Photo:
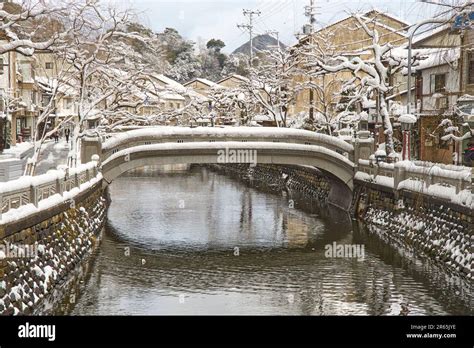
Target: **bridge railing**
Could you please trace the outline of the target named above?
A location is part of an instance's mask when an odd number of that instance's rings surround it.
[[[466,189],[472,189],[472,169],[468,168],[444,166],[444,165],[431,164],[403,161],[394,164],[382,162],[374,163],[372,160],[358,160],[358,173],[363,173],[368,175],[368,177],[356,173],[356,178],[364,179],[367,181],[384,182],[384,184],[396,190],[405,189],[410,189],[410,185],[405,185],[407,179],[421,183],[420,189],[427,188],[433,185],[437,185],[454,187],[456,195]],[[376,180],[381,178],[393,178],[393,183],[389,180]]]
[[[99,172],[98,161],[93,161],[86,164],[82,164],[76,168],[71,168],[51,170],[44,174],[37,176],[24,176],[16,180],[0,183],[0,224],[2,221],[2,215],[13,209],[17,209],[30,204],[38,209],[40,202],[45,200],[55,195],[59,195],[64,197],[65,193],[70,192],[75,189],[80,189],[82,184],[89,182],[92,179],[96,178]]]
[[[323,134],[293,129],[264,129],[208,128],[198,128],[190,129],[182,127],[173,129],[169,127],[162,128],[148,128],[130,131],[111,135],[107,140],[102,141],[101,152],[101,157],[102,161],[119,151],[136,146],[149,145],[164,143],[210,142],[266,142],[296,144],[313,145],[319,145],[345,156],[352,161],[354,161],[354,146],[338,138]]]

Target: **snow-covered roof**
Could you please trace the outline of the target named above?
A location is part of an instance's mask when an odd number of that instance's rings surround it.
[[[473,101],[474,101],[474,96],[467,94],[465,94],[463,95],[457,99],[458,102]]]
[[[168,91],[166,91],[158,93],[158,96],[161,98],[159,99],[175,100],[184,101],[185,99],[184,97],[179,94]]]
[[[364,16],[366,16],[373,12],[377,12],[377,13],[394,20],[405,26],[410,26],[411,24],[404,20],[392,14],[387,11],[382,10],[376,7],[372,7],[372,9],[364,13]]]
[[[219,85],[218,84],[214,82],[207,79],[201,78],[194,78],[194,79],[188,82],[184,83],[184,86],[187,86],[197,81],[210,87],[214,87]]]
[[[412,40],[412,45],[415,46],[421,42],[426,40],[427,39],[451,28],[450,22],[439,26],[432,30],[430,30],[414,37],[413,42]]]
[[[408,35],[406,33],[399,29],[394,28],[386,24],[376,20],[376,18],[373,19],[365,16],[366,15],[362,15],[361,18],[365,20],[369,23],[373,22],[376,25],[385,29],[386,29],[403,37],[408,37]]]
[[[413,50],[419,52],[425,59],[420,60],[413,68],[415,70],[422,70],[438,66],[452,63],[460,59],[460,47],[456,48],[432,49],[425,49]]]
[[[234,78],[238,79],[244,82],[249,82],[249,79],[243,76],[236,74],[232,74],[218,81],[217,84],[219,84],[229,79]]]
[[[172,90],[168,92],[171,97],[173,91],[176,96],[180,93],[185,94],[193,98],[198,100],[203,101],[207,100],[207,98],[190,88],[187,88],[183,85],[176,81],[161,74],[152,74],[151,77],[159,81],[164,84]],[[178,99],[183,98],[181,94]],[[169,98],[172,99],[174,98]]]
[[[391,18],[400,22],[405,25],[409,25],[409,24],[400,20],[395,18],[395,16],[388,14],[387,11],[383,11],[372,9],[360,15],[361,18],[367,21],[372,22],[378,26],[383,27],[388,30],[395,32],[401,36],[407,36],[407,34],[400,30],[389,26],[375,19],[370,18],[366,16],[372,12],[376,11],[381,15]],[[337,21],[319,29],[314,32],[317,33],[327,29],[351,18],[356,17],[352,14],[350,14]]]
[[[176,90],[185,92],[187,90],[186,89],[183,85],[176,81],[161,74],[152,74],[151,77],[157,80],[158,80],[164,84],[176,89]]]

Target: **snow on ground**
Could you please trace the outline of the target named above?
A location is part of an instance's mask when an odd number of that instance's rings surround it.
[[[36,175],[43,174],[52,169],[56,169],[59,165],[63,165],[67,164],[67,157],[70,147],[65,140],[60,140],[57,144],[53,141],[48,141],[44,146],[37,165],[36,171]]]
[[[16,158],[20,158],[24,156],[23,155],[33,148],[33,144],[29,142],[24,142],[16,144],[9,149],[5,149],[2,153],[8,155],[12,155]]]

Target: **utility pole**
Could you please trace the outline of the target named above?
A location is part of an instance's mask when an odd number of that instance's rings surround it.
[[[314,25],[316,21],[315,14],[316,16],[316,12],[315,12],[317,8],[315,4],[315,0],[310,0],[310,5],[305,7],[305,16],[309,18],[309,23],[311,26],[311,32],[315,31],[314,30]]]
[[[238,24],[237,26],[238,28],[247,29],[249,30],[250,42],[250,51],[249,49],[250,57],[250,67],[252,67],[253,61],[253,19],[255,15],[260,16],[261,12],[258,10],[248,10],[244,9],[243,12],[244,16],[248,16],[249,18],[249,23],[247,24]]]
[[[305,7],[305,16],[308,17],[309,21],[309,25],[307,25],[308,30],[303,30],[304,33],[308,33],[310,37],[310,44],[312,43],[314,31],[314,25],[316,21],[315,14],[316,16],[316,10],[317,8],[315,4],[315,0],[310,0],[310,5]],[[310,93],[309,97],[310,99],[309,118],[310,120],[314,120],[314,105],[313,107],[314,99],[314,92],[312,88],[311,87],[311,76],[310,78],[310,89],[309,93]]]
[[[265,32],[267,33],[267,34],[272,36],[274,35],[277,41],[277,45],[279,52],[280,50],[280,45],[279,36],[279,32],[275,30],[269,30]]]

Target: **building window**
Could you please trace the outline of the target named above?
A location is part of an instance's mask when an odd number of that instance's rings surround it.
[[[446,74],[432,74],[431,77],[431,93],[435,93],[444,92],[446,87]]]
[[[51,62],[46,62],[45,64],[45,68],[48,69],[53,69],[53,63]]]
[[[65,109],[71,109],[72,105],[72,99],[70,98],[65,98],[63,102],[63,105]]]
[[[468,78],[468,84],[474,84],[474,53],[470,53],[469,55],[468,66],[468,74],[467,72]]]
[[[43,94],[42,97],[42,105],[43,107],[47,107],[51,100],[51,96],[47,95],[48,94]]]

